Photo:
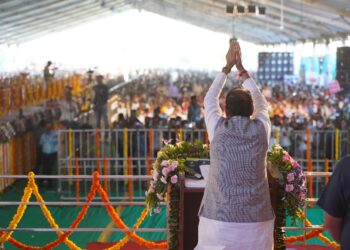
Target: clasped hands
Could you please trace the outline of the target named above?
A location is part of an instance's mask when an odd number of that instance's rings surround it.
[[[239,44],[236,40],[232,40],[230,43],[230,46],[228,51],[226,55],[226,65],[223,69],[224,74],[228,74],[235,65],[237,69],[240,75],[240,76],[244,77],[246,74],[249,78],[249,76],[246,71],[242,64],[241,53],[241,49]]]

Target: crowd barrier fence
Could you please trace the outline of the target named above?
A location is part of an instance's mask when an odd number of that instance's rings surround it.
[[[174,143],[181,141],[195,142],[197,140],[205,144],[209,143],[207,134],[205,129],[108,129],[93,129],[89,130],[59,130],[58,175],[74,175],[81,174],[88,175],[96,170],[106,175],[120,175],[124,174],[141,175],[150,174],[153,163],[157,156],[157,152],[163,145],[164,140],[170,140]],[[325,171],[333,171],[336,162],[350,152],[349,131],[335,130],[312,130],[308,129],[303,131],[294,131],[290,133],[291,146],[286,148],[295,159],[303,166],[304,170],[320,172]],[[143,199],[143,191],[147,183],[141,180],[135,181],[126,181],[104,180],[104,186],[112,199],[124,199],[128,198],[137,199]],[[76,183],[72,180],[59,180],[59,190],[62,199],[73,199],[80,200],[86,198],[89,185],[88,181]],[[312,197],[318,197],[325,184],[324,178],[309,179],[309,192]],[[277,133],[272,135],[277,141],[281,141],[281,134]]]

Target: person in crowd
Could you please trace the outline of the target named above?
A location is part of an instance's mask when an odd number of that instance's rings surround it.
[[[97,83],[98,84],[94,86],[94,94],[95,92],[94,101],[94,107],[96,118],[96,127],[99,128],[101,127],[101,119],[103,119],[104,125],[106,129],[109,127],[108,116],[107,111],[108,113],[107,101],[108,103],[108,87],[104,84],[103,79],[104,79],[102,75],[98,75],[96,78]]]
[[[44,79],[47,84],[50,83],[54,76],[54,72],[52,72],[51,68],[52,62],[50,61],[49,60],[44,68],[43,73]]]
[[[42,120],[36,125],[38,126],[34,126],[34,133],[36,145],[36,165],[35,172],[36,174],[40,174],[41,169],[42,165],[42,146],[40,142],[40,139],[45,130],[45,122],[46,121]]]
[[[118,129],[117,136],[117,138],[116,139],[113,135],[112,140],[112,145],[117,145],[117,152],[116,152],[118,157],[123,158],[124,156],[124,133],[123,129],[127,128],[127,121],[125,118],[123,113],[119,113],[117,122],[114,123],[113,127],[114,129]],[[119,163],[121,166],[123,163],[122,159]],[[122,174],[122,170],[121,172],[118,174]]]
[[[266,158],[271,127],[270,119],[268,115],[268,104],[254,81],[242,65],[240,49],[238,42],[232,40],[226,57],[227,63],[223,70],[216,77],[205,97],[204,103],[205,111],[205,121],[211,146],[210,151],[210,172],[199,213],[200,219],[198,230],[198,244],[194,250],[209,249],[213,250],[226,249],[234,250],[249,249],[272,250],[273,246],[274,215],[271,203],[266,170]],[[226,119],[222,114],[219,104],[219,97],[226,81],[227,75],[235,64],[243,83],[243,87],[233,88],[226,94]]]
[[[77,115],[78,115],[79,111],[79,107],[77,103],[73,100],[72,90],[71,86],[67,84],[65,87],[63,99],[59,103],[59,108],[61,113],[60,118],[60,122],[67,128],[73,128],[75,124],[74,120]]]
[[[189,107],[188,110],[187,120],[190,122],[196,122],[194,123],[200,122],[201,118],[201,108],[199,104],[197,102],[197,97],[195,96],[191,96],[191,102]]]
[[[172,100],[173,98],[175,102],[178,102],[179,92],[179,90],[177,86],[172,82],[170,82],[168,94],[168,97],[172,98]]]
[[[58,141],[58,137],[57,132],[58,131],[54,130],[54,125],[52,121],[46,121],[45,126],[45,130],[43,134],[41,135],[40,140],[40,144],[42,148],[42,156],[41,173],[43,173],[43,175],[52,175],[54,171],[55,167],[57,163]],[[46,179],[48,180],[43,180],[40,184],[42,185],[40,186],[45,186],[52,187],[53,183],[52,179]]]
[[[341,244],[341,249],[350,249],[350,241],[349,237],[350,233],[350,165],[350,158],[349,156],[342,159],[338,162],[332,175],[320,198],[317,203],[325,212],[324,225],[331,235],[335,241]]]
[[[143,123],[138,119],[137,112],[136,110],[131,110],[130,116],[128,120],[127,119],[128,128],[139,128],[143,127]]]

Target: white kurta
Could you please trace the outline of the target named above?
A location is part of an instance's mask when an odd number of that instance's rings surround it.
[[[274,223],[274,219],[269,221],[250,223],[242,223],[224,222],[201,217],[198,230],[198,244],[194,250],[269,250],[273,249],[274,241],[273,237]],[[219,73],[215,79],[206,96],[205,101],[205,120],[208,132],[209,140],[213,140],[216,125],[221,116],[221,110],[219,104],[219,97],[226,80],[226,75],[223,73]],[[247,79],[242,85],[251,92],[254,106],[254,112],[252,118],[261,120],[266,130],[268,135],[270,135],[271,125],[267,110],[269,109],[265,99],[260,92],[253,79]]]

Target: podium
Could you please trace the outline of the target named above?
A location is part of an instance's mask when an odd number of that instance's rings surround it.
[[[194,249],[198,242],[198,229],[199,219],[198,214],[201,202],[203,197],[205,186],[205,180],[185,180],[184,175],[180,175],[179,181],[180,187],[180,198],[179,209],[180,213],[179,218],[179,250],[187,250]],[[278,204],[277,196],[278,180],[274,179],[268,171],[268,175],[270,194],[271,202],[273,209],[276,215],[277,209],[277,202]]]
[[[179,240],[179,250],[185,250],[194,249],[197,244],[198,240],[198,228],[199,220],[198,213],[203,196],[204,192],[205,184],[204,180],[185,180],[184,176],[180,176],[180,206],[179,225],[180,229]]]

